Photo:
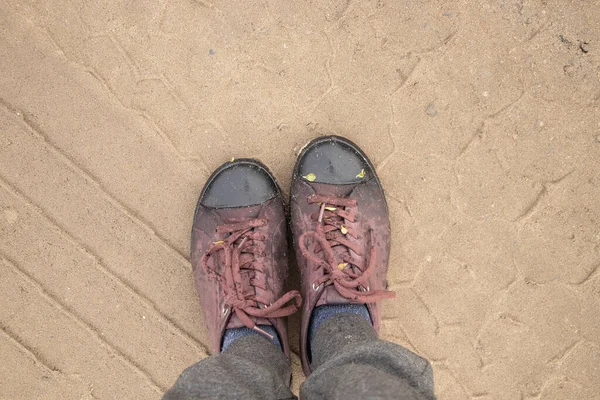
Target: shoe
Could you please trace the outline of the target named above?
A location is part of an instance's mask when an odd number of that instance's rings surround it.
[[[395,297],[395,293],[387,290],[387,274],[390,246],[390,226],[387,205],[381,185],[373,166],[361,149],[349,140],[335,135],[316,139],[309,143],[300,154],[293,172],[290,203],[292,232],[298,265],[301,275],[304,305],[301,325],[300,346],[301,358],[304,371],[307,376],[311,373],[310,345],[308,336],[313,310],[321,305],[366,304],[374,329],[379,332],[381,316],[380,300]]]
[[[203,188],[195,212],[191,237],[191,261],[196,286],[208,330],[209,339],[214,353],[220,353],[225,329],[247,327],[274,341],[275,337],[260,326],[273,326],[284,353],[289,356],[286,317],[297,311],[301,305],[301,297],[298,291],[284,292],[284,284],[287,277],[287,234],[286,217],[281,192],[274,178],[263,164],[253,159],[240,159],[224,164],[213,173]]]

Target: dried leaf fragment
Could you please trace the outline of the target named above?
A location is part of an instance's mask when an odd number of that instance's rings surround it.
[[[304,178],[310,182],[312,182],[316,179],[316,175],[314,173],[310,173],[302,177]]]

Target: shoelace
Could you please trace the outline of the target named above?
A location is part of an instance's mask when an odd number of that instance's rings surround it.
[[[377,261],[375,246],[370,246],[367,265],[363,259],[352,258],[348,250],[339,255],[334,251],[333,246],[342,246],[362,257],[360,244],[347,239],[348,235],[358,240],[358,235],[352,226],[356,219],[356,212],[357,202],[351,199],[332,196],[313,195],[308,197],[308,203],[320,203],[320,213],[312,216],[316,221],[315,231],[305,232],[300,236],[299,245],[303,256],[312,261],[316,270],[322,266],[325,274],[313,283],[313,289],[317,290],[320,285],[334,285],[338,293],[349,300],[364,304],[395,297],[395,293],[387,290],[379,290],[371,291],[367,283],[369,278],[375,270]],[[306,238],[311,238],[319,244],[323,254],[323,259],[306,247]],[[344,225],[346,220],[349,226]]]
[[[250,286],[258,287],[267,292],[266,282],[255,279],[256,273],[265,273],[264,264],[258,261],[257,258],[264,256],[264,246],[265,235],[259,232],[255,232],[254,228],[261,227],[267,224],[266,219],[254,219],[245,221],[222,225],[217,227],[217,234],[231,233],[227,239],[215,242],[205,253],[201,260],[201,265],[208,275],[216,279],[221,285],[226,297],[225,304],[230,307],[245,326],[256,331],[273,340],[273,336],[256,325],[252,318],[276,318],[289,316],[300,308],[302,301],[300,293],[296,290],[290,291],[273,303],[253,293],[244,293],[242,270],[253,270],[254,274],[250,279]],[[220,274],[208,265],[209,258],[220,251],[224,251],[224,273]],[[294,304],[285,305],[294,299]]]

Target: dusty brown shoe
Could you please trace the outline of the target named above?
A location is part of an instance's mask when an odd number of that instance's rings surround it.
[[[312,141],[302,151],[295,166],[291,190],[291,220],[295,251],[302,278],[303,310],[300,340],[301,359],[305,374],[310,375],[311,363],[308,335],[312,312],[316,306],[353,303],[366,304],[374,327],[379,332],[381,316],[380,300],[395,297],[395,293],[387,291],[387,274],[390,246],[390,227],[387,205],[381,185],[372,165],[364,153],[354,144],[347,139],[335,136],[326,136]]]
[[[265,166],[255,160],[241,159],[223,165],[214,172],[205,184],[196,207],[191,238],[191,259],[196,286],[203,310],[213,351],[220,352],[225,329],[247,326],[272,339],[271,335],[258,325],[272,325],[277,332],[284,352],[289,355],[286,317],[298,310],[301,304],[301,296],[297,290],[283,294],[288,265],[285,210],[279,187]]]

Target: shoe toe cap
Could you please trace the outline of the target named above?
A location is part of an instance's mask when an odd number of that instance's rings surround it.
[[[319,139],[310,143],[303,151],[299,159],[296,169],[296,175],[307,176],[314,173],[314,182],[330,184],[350,184],[359,182],[375,175],[369,162],[364,154],[358,147],[351,142],[343,138],[335,136],[327,136]]]
[[[210,178],[200,199],[200,203],[207,207],[220,208],[225,208],[240,207],[261,204],[277,196],[278,192],[277,185],[270,173],[260,164],[251,160],[239,160],[224,165]]]

